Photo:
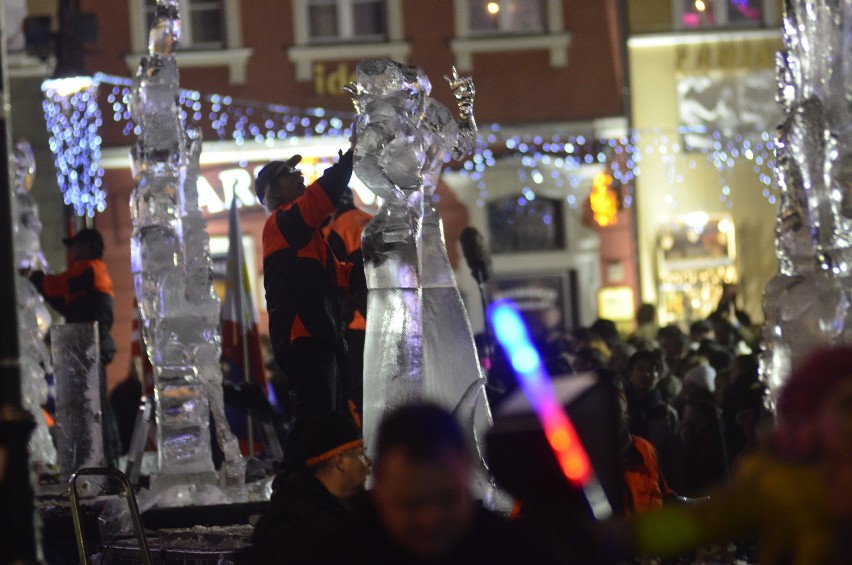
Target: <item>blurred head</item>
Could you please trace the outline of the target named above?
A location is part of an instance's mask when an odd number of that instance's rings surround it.
[[[636,391],[640,393],[647,393],[655,389],[659,383],[662,376],[663,369],[661,361],[655,352],[647,351],[638,351],[629,359],[627,369],[627,379]]]
[[[308,471],[319,480],[334,495],[340,498],[348,498],[362,490],[371,467],[371,462],[364,452],[364,445],[360,431],[351,419],[339,413],[329,412],[306,421],[302,444],[302,449]]]
[[[591,371],[598,369],[605,368],[607,364],[608,360],[604,354],[600,350],[593,347],[583,347],[576,351],[572,365],[575,372],[579,373]]]
[[[647,303],[642,303],[637,310],[636,315],[636,320],[638,325],[656,323],[656,308],[653,304]]]
[[[702,320],[691,323],[690,327],[690,339],[694,342],[699,342],[705,339],[714,339],[713,328],[713,324],[707,320]]]
[[[402,407],[386,416],[379,430],[372,496],[384,528],[393,541],[424,560],[437,560],[453,548],[473,525],[474,503],[469,487],[472,474],[472,464],[467,451],[463,435],[454,417],[443,409],[431,404],[416,404]]]
[[[305,187],[303,174],[296,167],[301,160],[301,155],[295,155],[286,161],[272,161],[263,167],[259,173],[255,182],[255,188],[258,198],[269,211],[273,210],[296,199],[304,193]]]
[[[667,359],[677,359],[683,357],[687,352],[689,344],[689,339],[681,330],[678,326],[670,325],[659,330],[657,338],[661,348]]]
[[[62,239],[65,246],[69,247],[72,261],[78,261],[96,259],[100,259],[103,257],[104,243],[102,236],[96,229],[90,228],[86,228],[78,232],[73,236]]]
[[[852,463],[852,347],[842,346],[819,350],[813,353],[794,370],[781,390],[777,402],[778,424],[777,439],[793,455],[814,458],[824,458]]]

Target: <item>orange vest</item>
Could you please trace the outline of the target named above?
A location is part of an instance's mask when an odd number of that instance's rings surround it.
[[[641,457],[641,462],[625,465],[624,477],[632,502],[626,501],[626,515],[630,516],[635,513],[639,514],[659,509],[663,506],[663,495],[672,494],[661,475],[657,453],[651,442],[637,436],[632,436],[633,446]]]

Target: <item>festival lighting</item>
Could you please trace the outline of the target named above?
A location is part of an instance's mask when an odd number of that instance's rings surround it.
[[[41,87],[44,94],[43,109],[48,130],[50,134],[49,145],[54,155],[58,185],[63,194],[65,204],[73,206],[76,215],[93,217],[96,212],[101,212],[106,208],[105,192],[102,188],[103,170],[100,166],[101,138],[98,133],[103,118],[98,103],[98,81],[91,77],[77,76],[45,80]]]
[[[592,183],[592,190],[589,198],[594,220],[599,226],[604,227],[617,224],[617,216],[619,208],[619,199],[617,194],[612,187],[613,177],[604,171],[596,175]]]
[[[733,206],[733,193],[728,178],[743,169],[751,169],[761,184],[762,195],[770,205],[776,206],[779,192],[773,182],[774,148],[773,133],[767,131],[730,135],[718,130],[694,127],[631,129],[622,135],[607,137],[569,133],[525,134],[506,133],[501,124],[480,125],[478,143],[467,159],[448,166],[474,183],[478,191],[477,206],[484,207],[490,198],[485,173],[509,156],[520,162],[517,171],[519,185],[525,198],[532,200],[545,182],[562,191],[565,202],[572,210],[584,205],[589,190],[587,168],[591,166],[604,167],[621,188],[622,206],[629,209],[633,203],[633,186],[644,162],[662,168],[669,191],[661,204],[673,210],[678,209],[678,190],[688,183],[697,169],[715,169],[719,182],[719,199],[728,209]],[[326,136],[349,136],[354,114],[315,108],[299,108],[245,101],[218,94],[203,94],[197,91],[180,90],[180,101],[188,123],[202,126],[205,132],[212,132],[206,139],[230,140],[240,145],[253,142],[268,145],[285,140],[295,141]],[[123,125],[123,134],[133,136],[136,127],[129,117],[130,79],[97,73],[98,82],[113,86],[106,98],[114,121]],[[698,138],[706,141],[700,147],[688,146],[683,140],[687,138]]]
[[[518,377],[520,386],[536,414],[564,475],[575,486],[582,488],[596,517],[601,520],[612,512],[595,474],[585,450],[565,411],[559,402],[551,383],[543,367],[542,361],[514,304],[507,300],[497,300],[488,309],[488,316],[497,339],[504,349],[511,364]]]

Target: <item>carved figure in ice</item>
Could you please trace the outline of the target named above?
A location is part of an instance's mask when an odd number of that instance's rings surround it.
[[[472,114],[473,83],[454,74],[451,85],[460,102],[461,121],[458,125],[447,108],[429,96],[432,86],[422,69],[387,60],[366,60],[356,67],[356,82],[348,88],[359,113],[355,123],[354,171],[383,202],[381,209],[363,231],[363,249],[369,294],[364,366],[364,437],[372,445],[379,420],[385,411],[405,402],[428,399],[457,410],[472,436],[488,427],[491,418],[470,326],[446,252],[441,221],[432,201],[443,164],[451,154],[458,158],[471,150],[477,133]]]

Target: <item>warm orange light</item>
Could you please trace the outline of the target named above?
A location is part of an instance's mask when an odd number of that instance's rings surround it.
[[[489,2],[486,7],[487,10],[489,14],[496,15],[500,10],[500,6],[498,2]]]
[[[696,0],[694,3],[695,7],[698,11],[703,12],[706,10],[706,6],[703,0]]]
[[[596,175],[593,180],[591,193],[589,197],[594,219],[597,224],[603,227],[617,224],[618,202],[618,197],[612,189],[613,176],[605,172],[601,172]]]

